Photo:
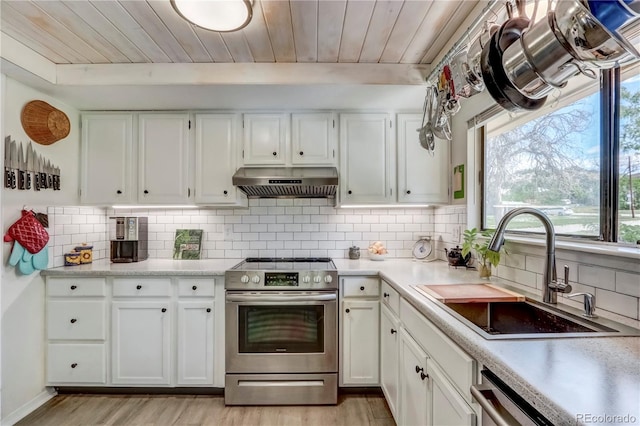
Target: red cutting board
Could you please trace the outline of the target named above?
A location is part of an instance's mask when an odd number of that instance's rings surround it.
[[[463,303],[486,302],[508,302],[525,301],[525,296],[511,291],[488,284],[453,284],[451,285],[417,285],[416,288],[445,303]]]

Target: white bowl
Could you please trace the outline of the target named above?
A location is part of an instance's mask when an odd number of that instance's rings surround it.
[[[383,261],[387,255],[385,254],[379,254],[369,253],[370,260],[377,261]]]

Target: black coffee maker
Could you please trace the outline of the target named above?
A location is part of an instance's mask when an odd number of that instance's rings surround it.
[[[125,263],[138,262],[148,258],[148,217],[124,217],[111,217],[110,230],[110,254],[111,262],[116,263]]]

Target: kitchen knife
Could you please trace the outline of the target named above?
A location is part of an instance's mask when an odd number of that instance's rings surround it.
[[[31,141],[27,144],[26,161],[26,184],[25,186],[27,190],[30,190],[32,186],[32,174],[34,170],[33,156],[34,154]]]
[[[15,172],[18,167],[17,160],[17,149],[16,142],[12,140],[10,143],[10,157],[11,179],[11,183],[10,188],[15,189],[16,187],[16,172]]]
[[[40,160],[38,155],[37,155],[34,150],[33,154],[34,154],[34,188],[37,191],[41,190],[40,189],[40,176],[39,172],[40,168]]]
[[[60,169],[59,167],[54,167],[53,170],[54,174],[53,189],[56,190],[60,190],[61,188]]]
[[[23,190],[26,188],[26,163],[25,159],[23,145],[21,141],[18,147],[18,168],[17,172],[18,182],[18,189]]]
[[[51,160],[47,160],[46,165],[46,170],[45,168],[47,184],[46,187],[49,189],[53,189],[53,180],[52,167],[50,161]]]
[[[4,142],[4,163],[5,173],[4,184],[5,188],[11,188],[11,157],[10,140],[10,136],[6,136]]]
[[[44,172],[44,159],[42,155],[38,155],[38,163],[39,189],[46,189],[46,175]]]

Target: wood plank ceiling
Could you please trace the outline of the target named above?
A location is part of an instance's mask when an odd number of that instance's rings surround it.
[[[350,63],[430,64],[440,52],[480,0],[255,0],[253,20],[243,30],[227,33],[206,31],[190,24],[177,15],[167,0],[1,0],[1,31],[56,64],[169,63]]]

